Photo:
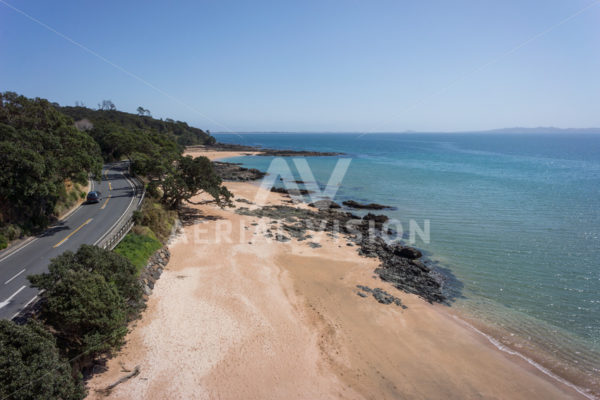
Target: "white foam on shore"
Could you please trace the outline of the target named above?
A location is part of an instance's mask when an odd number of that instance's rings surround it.
[[[511,355],[519,357],[546,375],[572,389],[590,400],[600,400],[599,398],[591,394],[585,389],[578,386],[555,374],[551,371],[540,364],[520,353],[504,345],[496,339],[478,329],[466,321],[452,314],[453,318],[466,326],[484,337],[499,350]]]

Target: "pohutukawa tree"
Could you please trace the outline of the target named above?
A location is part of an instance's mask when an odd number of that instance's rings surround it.
[[[193,158],[189,156],[184,157],[180,157],[172,164],[170,172],[164,176],[161,180],[152,183],[160,186],[162,193],[162,202],[172,209],[178,208],[185,201],[195,204],[215,203],[222,206],[231,204],[232,193],[226,187],[222,185],[222,180],[215,172],[211,161],[204,156]],[[205,193],[209,198],[204,200],[193,202],[192,197]]]
[[[7,398],[19,400],[34,399],[43,399],[52,400],[56,399],[71,400],[82,399],[85,395],[85,390],[79,378],[73,378],[71,367],[67,361],[60,356],[54,337],[39,323],[31,321],[26,325],[18,325],[10,321],[0,320],[0,375],[0,398]]]

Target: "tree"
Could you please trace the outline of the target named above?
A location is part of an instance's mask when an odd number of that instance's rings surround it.
[[[52,260],[49,267],[50,273],[37,275],[35,279],[37,284],[46,287],[51,287],[57,285],[60,279],[67,274],[69,270],[74,271],[85,271],[100,275],[109,283],[114,284],[118,292],[129,305],[128,309],[132,312],[136,311],[142,296],[142,289],[137,278],[137,273],[136,269],[128,259],[114,252],[95,246],[83,244],[76,253],[67,251]]]
[[[102,100],[102,102],[98,104],[98,109],[101,110],[105,111],[110,110],[116,110],[116,106],[114,104],[111,100]]]
[[[207,158],[202,156],[194,158],[188,156],[180,158],[174,163],[171,173],[165,176],[160,183],[163,194],[162,200],[170,209],[176,209],[185,201],[191,202],[191,198],[197,195],[204,193],[209,195],[211,199],[193,203],[194,204],[202,204],[214,202],[220,206],[231,204],[231,199],[233,196],[226,187],[222,185],[222,180],[215,172],[211,161]]]
[[[75,379],[72,376],[72,371],[68,362],[61,358],[54,338],[40,323],[32,321],[25,325],[21,326],[10,321],[0,320],[0,384],[0,398],[7,398],[19,400],[42,399],[51,400],[55,399],[72,400],[85,398],[85,390],[79,378]]]
[[[66,252],[51,261],[48,272],[28,277],[33,286],[44,291],[42,297],[41,318],[57,332],[58,343],[70,357],[77,357],[76,362],[79,366],[85,366],[98,354],[109,350],[121,344],[127,329],[126,325],[128,318],[140,305],[141,290],[136,278],[135,268],[123,257],[108,251],[91,246],[82,246],[76,254]]]
[[[141,106],[140,105],[137,109],[137,114],[140,116],[151,116],[150,110],[146,109],[145,109]]]
[[[102,165],[100,147],[88,133],[77,130],[71,118],[60,113],[54,105],[43,99],[29,99],[12,92],[0,93],[0,177],[0,223],[17,223],[28,228],[44,228],[51,219],[55,204],[60,197],[66,180],[82,183],[87,181],[88,173],[99,173]]]

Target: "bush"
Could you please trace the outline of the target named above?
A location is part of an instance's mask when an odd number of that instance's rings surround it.
[[[166,210],[163,205],[152,198],[146,197],[142,205],[141,214],[141,220],[138,224],[146,226],[152,230],[160,241],[164,243],[169,236],[176,216],[176,212],[171,210]]]
[[[47,322],[57,333],[58,342],[62,349],[71,357],[78,356],[76,362],[80,367],[88,364],[96,355],[119,346],[127,331],[126,323],[129,317],[141,307],[141,288],[137,279],[135,267],[125,258],[117,254],[94,246],[82,245],[77,253],[66,252],[51,261],[48,273],[28,277],[34,287],[45,290],[42,295],[41,318]]]
[[[61,358],[54,338],[41,324],[32,321],[22,327],[10,321],[0,320],[0,380],[0,398],[7,398],[20,400],[37,399],[62,399],[69,400],[82,399],[85,395],[85,390],[79,379],[73,379],[69,363]]]
[[[22,233],[22,231],[20,227],[16,225],[12,224],[10,224],[1,229],[0,235],[1,234],[9,241],[11,241],[21,237]]]
[[[161,248],[162,244],[156,237],[152,231],[148,228],[139,228],[134,232],[129,232],[114,250],[114,252],[123,256],[129,260],[135,267],[138,274],[141,272],[154,252]]]
[[[133,304],[140,301],[142,293],[141,287],[137,279],[137,274],[136,269],[128,259],[114,252],[102,249],[96,246],[86,245],[82,245],[76,253],[68,251],[53,259],[50,264],[48,273],[33,276],[30,280],[34,281],[39,285],[46,287],[51,287],[56,285],[70,271],[88,271],[92,273],[101,275],[108,283],[114,284],[118,292],[128,303]]]
[[[8,245],[8,241],[6,237],[2,234],[0,234],[0,249],[3,249],[7,247]]]
[[[32,279],[33,286],[46,290],[42,296],[44,300],[42,304],[41,316],[57,333],[60,345],[70,358],[77,357],[76,364],[84,366],[97,355],[120,345],[126,333],[126,305],[124,300],[119,294],[115,284],[105,280],[103,276],[88,271],[67,269],[55,284],[49,286],[41,285],[36,280]]]

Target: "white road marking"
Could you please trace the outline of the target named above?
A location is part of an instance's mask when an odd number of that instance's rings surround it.
[[[0,303],[0,309],[1,309],[10,303],[11,300],[19,293],[27,287],[27,286],[24,285],[14,293],[7,299],[3,302]]]
[[[24,272],[25,272],[25,269],[22,270],[6,281],[5,284],[7,284],[11,282],[13,280],[18,276]]]
[[[38,295],[35,296],[26,303],[21,309],[10,318],[10,320],[12,320],[16,317],[34,301],[45,291],[43,290],[41,290]]]
[[[27,239],[28,241],[23,245],[19,247],[7,254],[0,258],[0,262],[4,261],[6,259],[22,250],[22,249],[26,247],[37,240],[39,239],[36,237],[33,238]]]

